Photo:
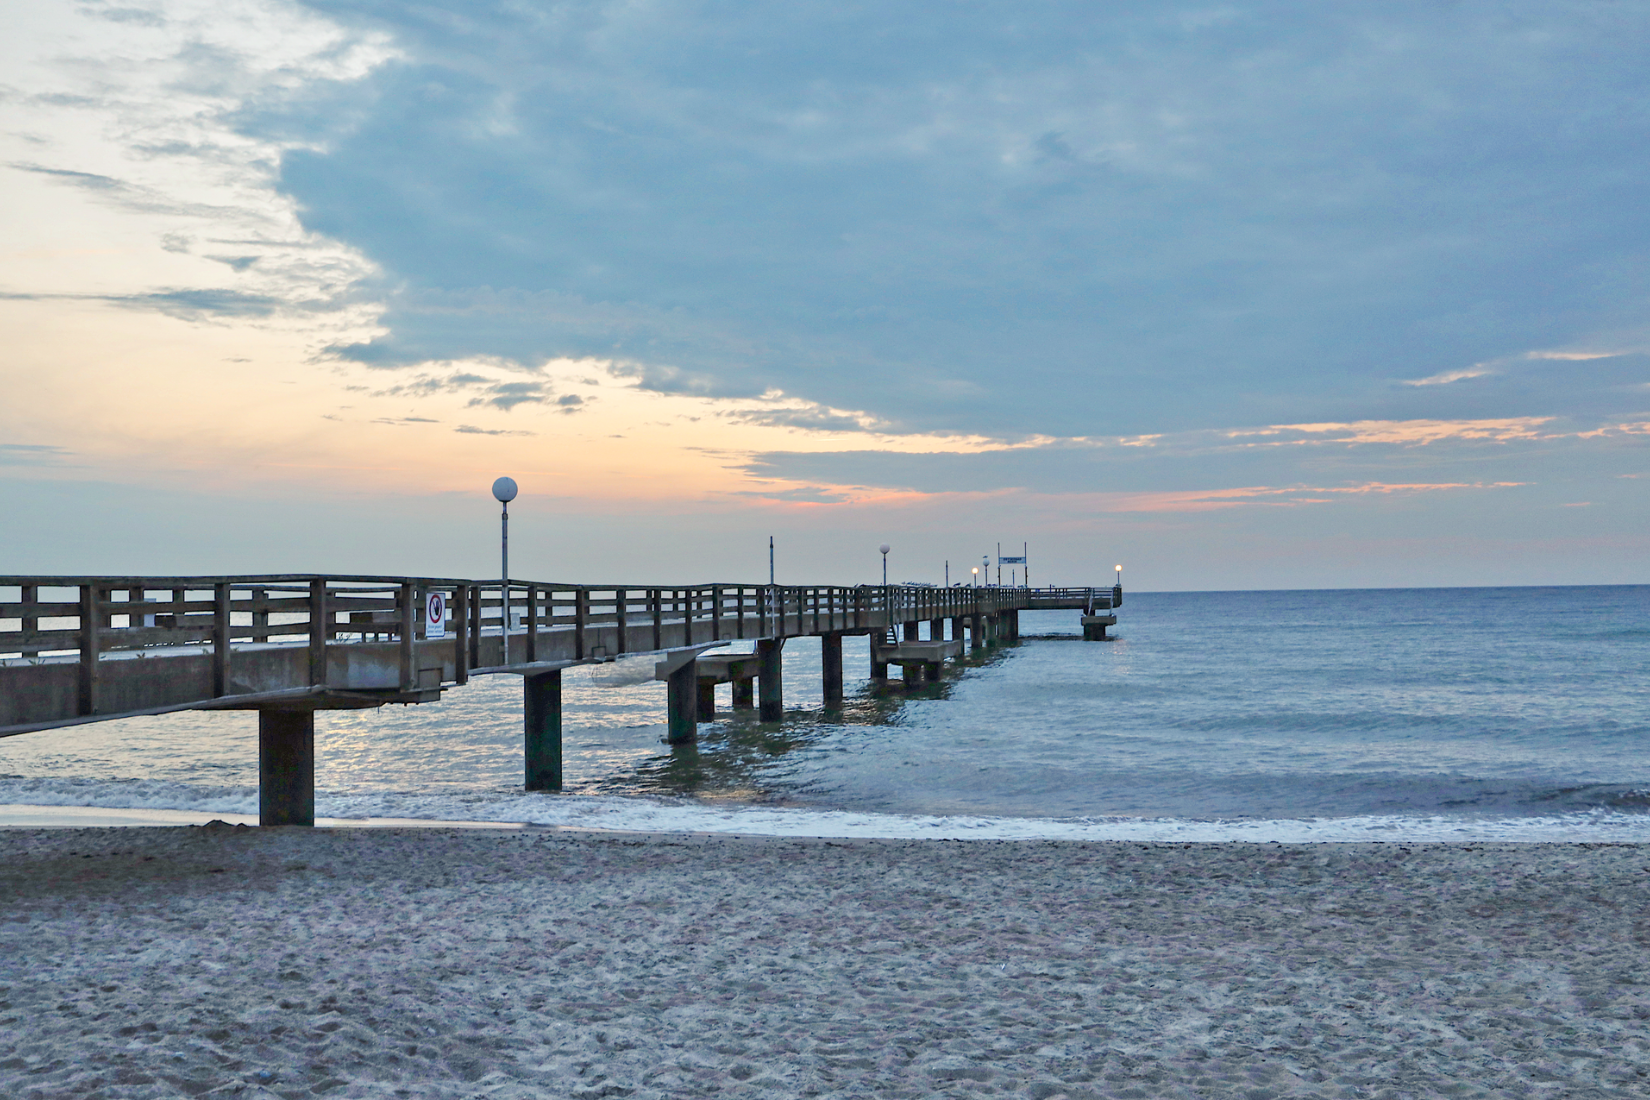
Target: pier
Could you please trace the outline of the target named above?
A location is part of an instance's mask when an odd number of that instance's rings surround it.
[[[893,665],[909,687],[938,677],[943,661],[1018,639],[1020,610],[1070,609],[1082,613],[1085,638],[1105,638],[1090,624],[1121,604],[1122,588],[1034,588],[1003,587],[700,585],[682,587],[573,585],[406,577],[270,575],[206,577],[86,577],[0,576],[0,738],[91,722],[185,710],[257,710],[261,825],[314,824],[314,711],[437,702],[444,690],[479,675],[505,674],[523,677],[524,785],[528,791],[557,791],[562,787],[562,670],[634,655],[658,655],[654,677],[667,683],[669,744],[693,743],[699,721],[714,719],[716,684],[731,683],[734,708],[756,708],[762,721],[778,721],[783,713],[782,649],[787,639],[819,638],[825,706],[839,705],[843,696],[842,637],[869,635],[872,679],[884,681]],[[754,642],[755,653],[712,653],[738,640]]]

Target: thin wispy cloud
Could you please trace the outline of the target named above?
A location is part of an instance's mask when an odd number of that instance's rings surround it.
[[[1426,378],[1411,380],[1404,380],[1403,385],[1419,387],[1441,385],[1494,375],[1498,372],[1488,368],[1476,367],[1438,373]]]
[[[59,464],[73,453],[66,449],[55,445],[0,443],[0,466],[42,466]]]

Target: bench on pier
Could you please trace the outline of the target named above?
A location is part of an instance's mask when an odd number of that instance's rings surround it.
[[[376,610],[372,611],[353,611],[348,614],[348,626],[353,629],[346,631],[340,627],[337,633],[359,633],[364,640],[369,635],[376,639],[381,635],[396,637],[400,634],[402,617],[400,612],[395,610]]]

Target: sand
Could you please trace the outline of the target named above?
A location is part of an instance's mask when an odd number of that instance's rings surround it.
[[[1650,849],[1636,846],[1162,845],[1031,842],[837,841],[456,830],[276,830],[200,828],[0,831],[0,1097],[679,1097],[683,1096],[1070,1097],[1650,1097]]]

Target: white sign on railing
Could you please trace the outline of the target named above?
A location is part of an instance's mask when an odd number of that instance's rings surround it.
[[[446,595],[438,590],[427,593],[425,611],[425,636],[429,639],[445,638],[445,627],[447,610]]]

